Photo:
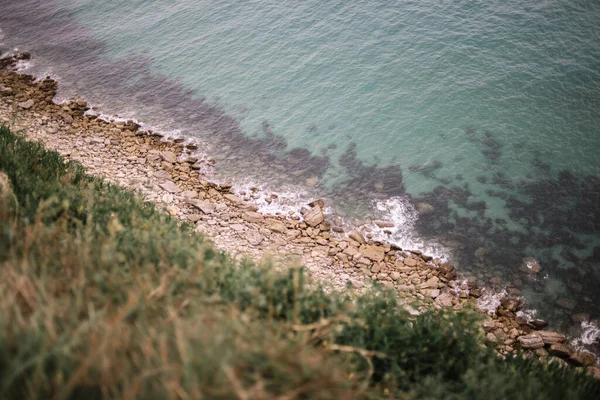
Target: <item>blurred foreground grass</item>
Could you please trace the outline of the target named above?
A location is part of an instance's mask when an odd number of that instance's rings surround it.
[[[600,383],[580,372],[518,356],[504,360],[480,343],[476,312],[431,311],[411,317],[390,294],[376,289],[362,296],[339,293],[327,294],[296,266],[280,272],[267,265],[237,263],[214,248],[190,227],[169,217],[131,193],[86,175],[83,169],[1,127],[0,132],[0,336],[0,398],[5,399],[318,399],[383,398],[477,399],[599,399]]]

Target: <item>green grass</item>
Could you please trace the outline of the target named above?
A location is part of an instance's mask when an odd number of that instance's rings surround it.
[[[102,398],[153,399],[314,399],[387,398],[474,399],[599,398],[600,384],[582,372],[519,357],[503,360],[492,350],[481,345],[475,312],[430,311],[413,318],[398,305],[393,295],[375,288],[366,295],[352,297],[341,293],[325,294],[300,268],[292,266],[286,271],[275,271],[271,266],[236,262],[213,248],[189,227],[160,212],[131,193],[86,175],[83,169],[1,127],[0,132],[0,170],[7,174],[12,188],[0,195],[0,399],[98,399]]]

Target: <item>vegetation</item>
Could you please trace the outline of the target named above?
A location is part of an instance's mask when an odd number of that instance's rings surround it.
[[[368,295],[327,294],[306,276],[303,268],[292,266],[287,271],[276,271],[268,265],[239,264],[216,250],[199,235],[133,194],[86,175],[83,169],[1,127],[0,132],[0,169],[8,178],[0,192],[0,399],[95,399],[104,398],[177,399],[277,399],[423,398],[466,399],[599,398],[600,384],[583,372],[518,356],[504,360],[480,343],[476,313],[433,310],[413,317],[397,304],[393,295],[375,288]]]

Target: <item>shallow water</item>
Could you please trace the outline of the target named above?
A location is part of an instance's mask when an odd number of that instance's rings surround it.
[[[485,284],[521,290],[540,317],[577,336],[590,330],[570,322],[571,313],[585,312],[600,319],[600,112],[600,2],[547,0],[536,4],[521,0],[475,2],[397,1],[318,2],[314,1],[171,1],[143,0],[120,2],[81,0],[0,0],[0,21],[5,49],[17,46],[33,51],[32,73],[57,76],[65,98],[76,92],[102,107],[102,112],[137,118],[162,130],[197,137],[220,162],[215,173],[234,177],[238,184],[255,184],[327,197],[346,218],[371,216],[397,222],[392,238],[403,245],[423,246],[439,254],[449,253],[464,274]],[[527,256],[538,260],[542,271],[533,275],[522,263]],[[571,312],[555,305],[556,299],[565,297],[577,301]]]

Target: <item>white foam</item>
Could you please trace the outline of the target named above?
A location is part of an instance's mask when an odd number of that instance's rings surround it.
[[[406,197],[395,196],[387,199],[378,199],[373,201],[373,208],[374,220],[381,220],[394,223],[394,227],[388,228],[379,228],[375,223],[366,225],[373,235],[374,239],[384,241],[392,242],[400,247],[404,249],[419,250],[426,254],[443,261],[447,261],[450,254],[448,249],[432,241],[424,241],[414,235],[414,226],[419,216],[418,212]]]
[[[600,338],[600,329],[594,322],[582,321],[581,325],[582,331],[581,336],[577,337],[572,340],[572,344],[575,346],[591,345],[597,343]]]
[[[500,306],[501,302],[508,294],[505,288],[500,291],[493,291],[486,287],[483,291],[482,295],[477,301],[478,307],[482,310],[486,311],[489,314],[495,314],[496,310]]]

